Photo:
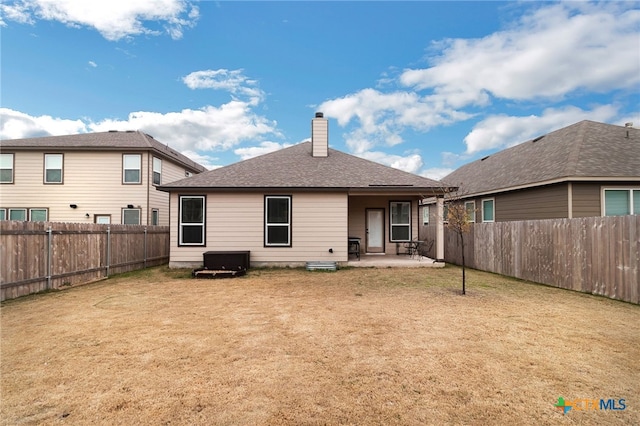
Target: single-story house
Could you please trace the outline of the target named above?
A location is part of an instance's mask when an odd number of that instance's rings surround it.
[[[360,241],[358,254],[396,255],[398,245],[418,238],[419,219],[418,202],[426,197],[437,197],[440,201],[448,189],[440,182],[389,167],[329,148],[328,120],[319,112],[312,121],[311,141],[303,143],[164,185],[160,189],[170,193],[171,240],[170,267],[196,267],[202,264],[204,251],[250,251],[251,266],[299,266],[311,261],[331,261],[341,264],[349,260],[349,239]],[[444,250],[443,245],[438,252],[438,260],[443,260]]]
[[[459,191],[453,195],[466,204],[471,222],[490,222],[635,214],[640,214],[640,129],[633,128],[631,123],[620,126],[585,120],[485,157],[461,167],[442,179],[446,184],[459,187]],[[426,204],[423,208],[423,224],[433,223],[436,216],[432,205]]]

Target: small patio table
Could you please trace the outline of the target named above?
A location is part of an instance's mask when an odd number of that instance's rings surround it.
[[[355,254],[358,260],[360,260],[360,240],[362,240],[358,237],[348,237],[348,255]]]

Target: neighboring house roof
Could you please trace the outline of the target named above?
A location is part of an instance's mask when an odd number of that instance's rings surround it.
[[[465,197],[572,180],[640,180],[640,129],[612,125],[585,120],[488,156],[463,166],[442,179],[447,184],[460,186]]]
[[[109,132],[88,133],[72,135],[54,136],[6,140],[0,141],[0,148],[18,150],[41,150],[58,149],[66,151],[138,151],[142,150],[153,151],[189,168],[201,172],[207,169],[166,145],[156,140],[151,136],[140,131],[107,131]]]
[[[316,189],[320,190],[337,189],[347,190],[354,189],[419,192],[442,193],[444,188],[442,183],[367,160],[329,148],[327,157],[313,157],[311,151],[311,142],[305,142],[293,146],[174,182],[159,188],[163,190],[186,189],[226,190],[289,189]]]

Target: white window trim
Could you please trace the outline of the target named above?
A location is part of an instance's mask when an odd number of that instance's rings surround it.
[[[423,208],[422,215],[422,219],[423,225],[429,225],[430,219],[430,206],[428,205],[424,205]]]
[[[138,213],[138,223],[136,224],[128,224],[131,225],[141,225],[141,209],[139,208],[124,208],[122,209],[121,224],[125,225],[125,219],[124,221],[126,211],[137,211]]]
[[[468,212],[469,211],[467,207],[469,205],[473,206],[472,207],[472,214],[470,218],[468,218],[470,223],[475,223],[476,221],[476,213],[475,200],[473,201],[467,201],[464,203],[465,211],[466,212]]]
[[[265,196],[264,205],[264,247],[292,247],[292,196],[277,195],[279,196]],[[272,223],[274,224],[268,222],[268,199],[286,199],[288,202],[288,216],[286,224],[280,223]],[[276,227],[287,227],[287,243],[268,243],[268,228],[271,226]]]
[[[44,178],[43,180],[45,184],[63,184],[64,180],[64,155],[59,153],[44,153]],[[52,158],[54,157],[60,157],[61,164],[60,165],[60,169],[54,168],[47,168],[47,158]],[[60,170],[60,181],[51,181],[47,180],[47,170]]]
[[[206,197],[199,195],[182,195],[178,197],[178,246],[206,246]],[[202,218],[203,222],[191,222],[183,224],[182,219],[182,200],[186,198],[197,198],[202,199],[202,203],[203,213]],[[183,225],[192,226],[202,226],[202,243],[187,243],[183,242]]]
[[[630,202],[629,208],[630,214],[635,215],[640,214],[640,212],[634,212],[633,207],[634,207],[633,202],[633,191],[640,191],[640,186],[636,187],[631,186],[627,186],[623,187],[602,187],[601,192],[601,216],[606,216],[605,192],[609,190],[625,190],[630,192],[630,198],[629,202]]]
[[[110,224],[111,222],[111,215],[109,214],[98,214],[94,215],[94,223],[101,224]],[[100,218],[107,218],[108,221],[106,222],[100,222]]]
[[[158,157],[152,157],[152,181],[154,185],[161,185],[162,183],[162,159]],[[156,183],[155,178],[155,173],[159,173],[159,182]],[[159,163],[159,170],[156,169],[156,159]]]
[[[481,213],[482,219],[482,223],[491,223],[495,222],[496,211],[496,207],[495,198],[485,198],[481,200],[482,214]],[[493,219],[491,220],[485,220],[485,210],[484,203],[488,201],[491,201],[493,206]]]
[[[8,216],[7,218],[7,209],[5,208],[0,208],[0,212],[2,212],[4,217],[5,218],[0,217],[0,220],[7,220]]]
[[[10,220],[14,220],[16,219],[11,219],[11,212],[14,211],[23,211],[24,213],[24,219],[22,220],[26,221],[28,218],[28,212],[26,208],[9,208],[7,214],[7,219]]]
[[[9,181],[4,182],[0,182],[0,184],[13,184],[15,179],[15,154],[13,153],[0,153],[3,156],[10,156],[11,158],[11,168],[8,170],[11,170],[11,180]]]
[[[412,201],[390,201],[389,206],[389,236],[390,242],[406,242],[412,240]],[[396,224],[393,223],[393,210],[392,206],[395,204],[409,204],[409,219],[408,223],[404,223]],[[409,240],[399,240],[393,239],[393,227],[408,227]]]
[[[159,225],[160,217],[159,209],[157,208],[153,208],[152,211],[151,224],[152,226],[156,226]],[[153,223],[154,221],[154,215],[156,215],[157,223]]]
[[[122,161],[122,184],[142,184],[142,154],[123,154]],[[130,168],[126,168],[125,163],[127,157],[138,157],[138,168],[136,169]],[[138,170],[138,181],[126,182],[126,170]]]
[[[44,222],[48,221],[48,209],[46,208],[29,208],[29,221],[34,221],[32,215],[32,214],[34,210],[40,211],[44,211],[45,213],[45,217]]]

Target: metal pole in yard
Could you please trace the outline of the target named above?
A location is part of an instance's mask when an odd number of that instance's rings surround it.
[[[147,266],[147,228],[145,225],[144,232],[144,263],[143,265],[145,269]]]
[[[110,226],[107,226],[107,244],[106,265],[106,277],[109,277],[109,272],[111,256],[111,237]]]
[[[48,247],[47,252],[48,256],[47,263],[47,281],[46,288],[47,290],[51,288],[51,273],[52,265],[51,267],[52,261],[52,230],[51,226],[48,226],[47,232],[48,238]]]

